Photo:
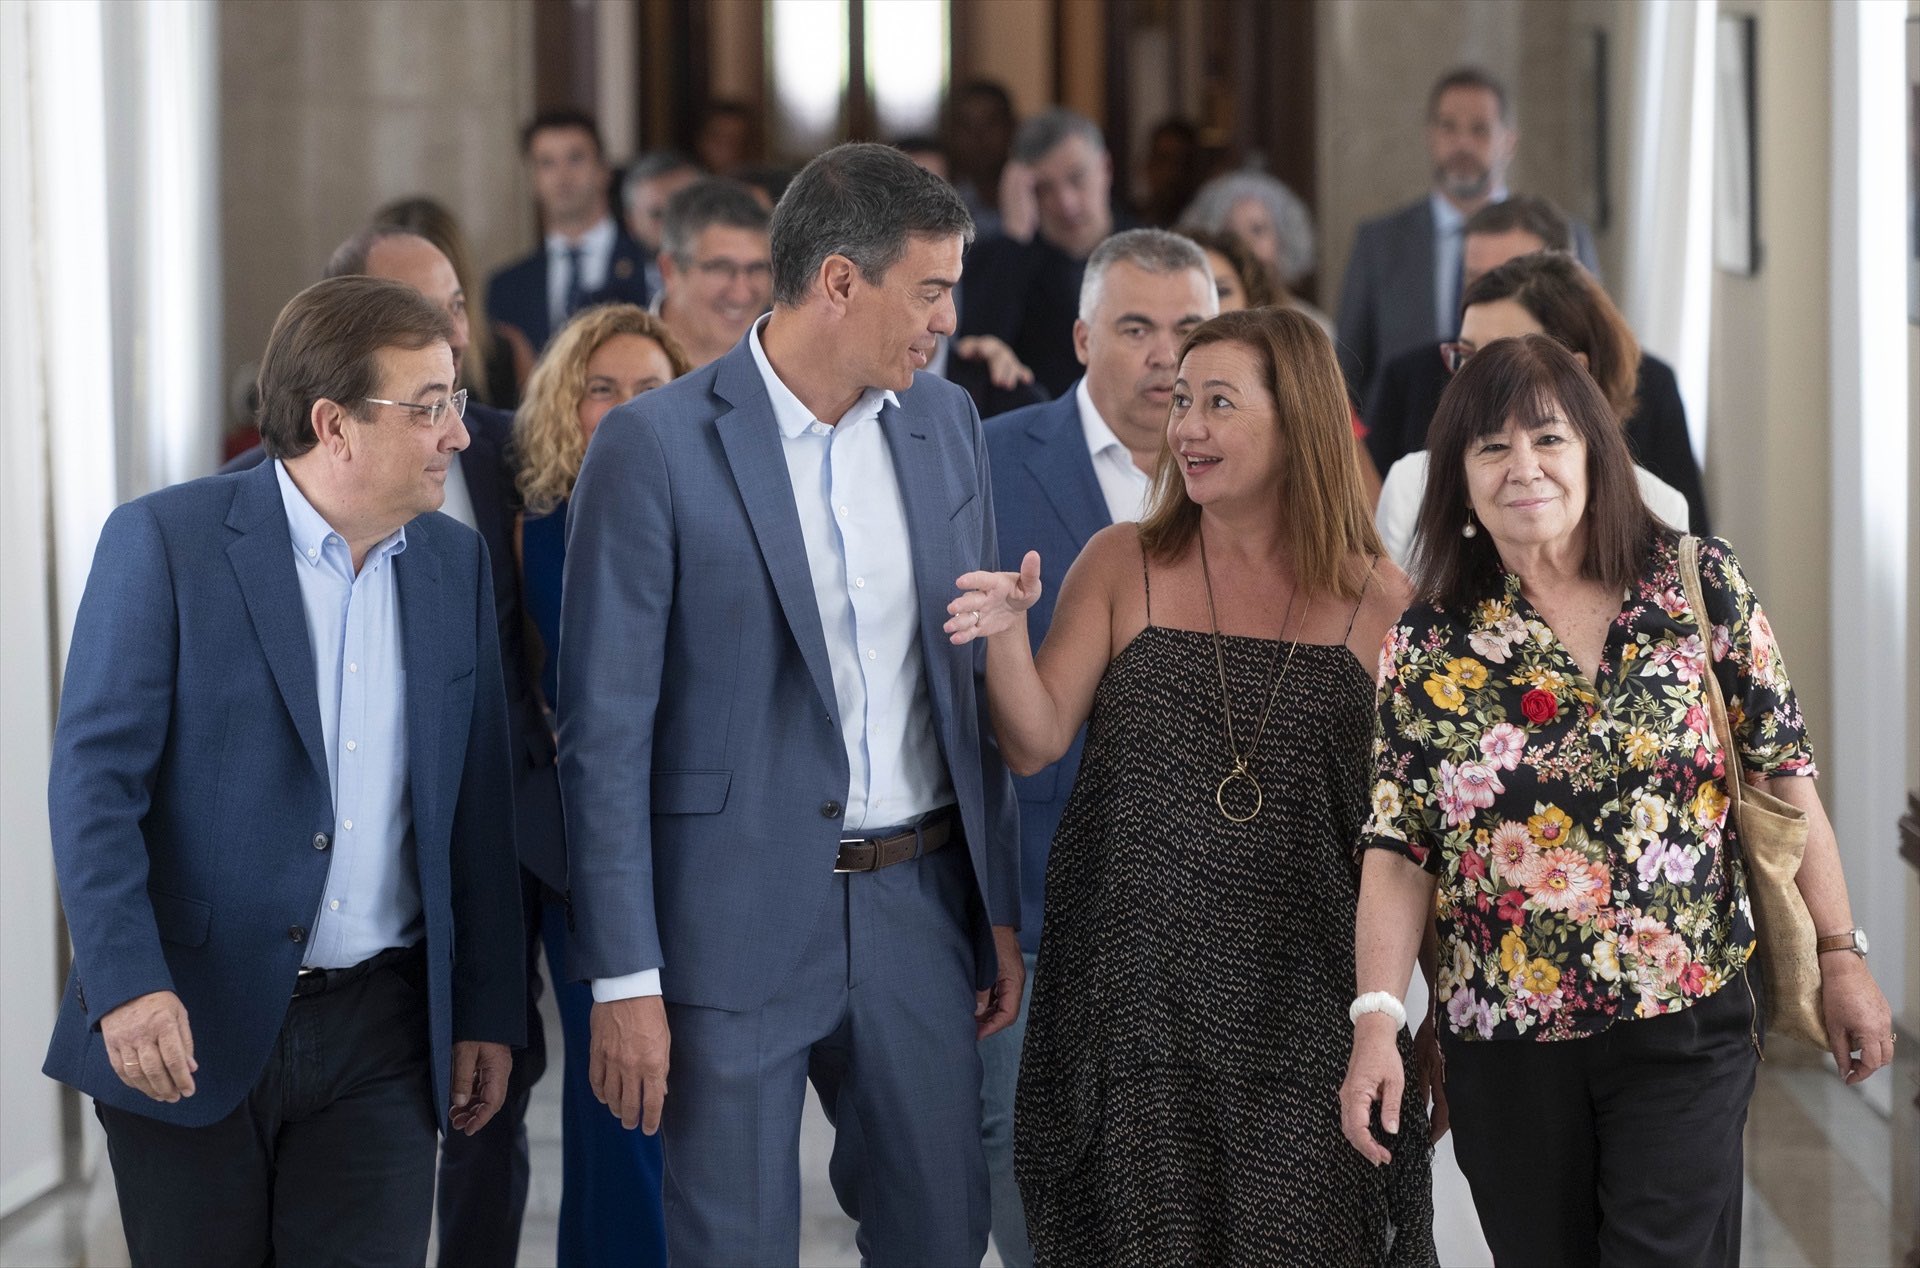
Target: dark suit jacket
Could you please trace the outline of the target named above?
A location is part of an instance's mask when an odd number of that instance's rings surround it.
[[[76,621],[54,740],[49,799],[54,855],[75,957],[43,1070],[108,1105],[184,1126],[205,1126],[229,1114],[252,1089],[277,1040],[328,873],[334,814],[310,647],[287,517],[273,469],[195,480],[122,505],[106,521]],[[486,548],[477,535],[443,516],[426,515],[407,524],[407,549],[394,557],[407,683],[406,723],[417,876],[424,915],[434,1096],[444,1129],[453,1039],[524,1044],[526,976],[507,769],[509,739]],[[129,999],[171,989],[187,1007],[200,1064],[197,1095],[172,1105],[151,1100],[118,1080],[97,1026],[103,1016]]]
[[[1086,260],[1075,259],[1038,236],[1026,244],[1000,235],[978,240],[967,255],[961,293],[958,335],[995,335],[1008,344],[1052,397],[1061,397],[1079,379],[1082,369],[1074,352],[1072,335]]]
[[[985,423],[998,532],[1000,571],[1018,571],[1026,551],[1038,550],[1042,560],[1043,593],[1027,615],[1030,637],[1036,649],[1046,637],[1064,576],[1090,538],[1112,522],[1084,439],[1075,392],[1071,389],[1059,399],[1001,415]],[[1044,903],[1044,884],[1050,845],[1076,778],[1085,736],[1084,726],[1068,751],[1056,764],[1030,777],[1015,777],[1020,812],[1021,854],[1021,942],[1024,951],[1038,952]]]
[[[565,839],[553,738],[541,700],[537,671],[528,643],[522,584],[514,550],[514,524],[519,505],[510,455],[512,414],[472,401],[465,418],[471,442],[457,459],[473,505],[475,522],[488,548],[499,620],[498,639],[515,743],[513,768],[516,841],[522,865],[557,895],[567,890]],[[264,461],[264,451],[257,445],[224,464],[221,473],[251,469]]]
[[[548,296],[548,255],[543,242],[532,253],[496,271],[489,280],[486,299],[488,319],[517,327],[538,353],[554,333],[550,323]],[[630,302],[645,308],[651,297],[645,278],[646,257],[642,248],[622,230],[618,231],[605,285],[589,297],[588,303]]]
[[[1657,357],[1642,351],[1637,388],[1637,408],[1625,429],[1636,463],[1680,492],[1687,499],[1690,531],[1701,536],[1711,531],[1702,475],[1694,459],[1682,401],[1672,369]],[[1402,456],[1426,448],[1426,433],[1450,377],[1435,345],[1411,349],[1388,363],[1362,415],[1368,429],[1366,443],[1376,466],[1383,476]]]
[[[1455,332],[1435,328],[1435,228],[1430,198],[1424,195],[1413,203],[1360,225],[1348,261],[1336,319],[1337,350],[1355,403],[1365,403],[1378,375],[1393,358],[1414,347],[1452,338]],[[1573,223],[1575,254],[1597,276],[1597,255],[1590,231],[1577,219]]]
[[[826,642],[780,433],[751,349],[744,340],[728,355],[610,412],[595,432],[569,505],[559,684],[562,777],[573,879],[575,971],[588,978],[614,977],[660,966],[668,1002],[742,1011],[766,1002],[801,955],[830,894],[850,777]],[[998,564],[986,443],[965,393],[925,373],[878,417],[893,460],[907,523],[926,687],[977,890],[976,985],[987,986],[996,968],[989,925],[1019,922],[1018,822],[1011,783],[984,719],[984,642],[955,648],[942,630],[959,575]]]
[[[967,392],[981,418],[985,419],[1014,410],[1044,402],[1050,399],[1050,394],[1039,381],[1004,390],[992,383],[986,363],[978,359],[967,359],[952,355],[950,349],[944,378]]]

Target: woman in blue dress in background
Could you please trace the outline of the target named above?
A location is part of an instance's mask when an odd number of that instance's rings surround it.
[[[658,318],[633,305],[616,304],[581,310],[553,339],[531,375],[515,419],[513,440],[517,487],[524,506],[518,541],[526,607],[536,635],[528,644],[542,659],[541,684],[550,719],[554,699],[568,500],[594,429],[612,408],[689,370],[686,354]],[[543,939],[564,1033],[563,1172],[557,1263],[563,1268],[609,1264],[666,1265],[660,1138],[626,1130],[594,1097],[588,1077],[590,986],[573,978],[567,966],[565,915],[555,904],[543,921]]]

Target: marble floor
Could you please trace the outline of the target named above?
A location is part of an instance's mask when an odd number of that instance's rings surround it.
[[[1857,1094],[1842,1087],[1828,1070],[1775,1058],[1764,1065],[1749,1117],[1743,1263],[1770,1268],[1881,1266],[1900,1262],[1890,1221],[1890,1180],[1887,1167],[1857,1160],[1886,1160],[1890,1155],[1888,1122]],[[129,1262],[105,1165],[94,1182],[67,1186],[0,1221],[0,1268],[116,1268]],[[802,1263],[812,1268],[858,1264],[851,1224],[839,1210],[825,1180],[832,1133],[817,1105],[810,1100],[801,1138],[804,1177]],[[553,1265],[559,1201],[559,1099],[557,1078],[547,1078],[536,1088],[529,1120],[534,1172],[519,1262],[527,1268]],[[1436,1235],[1443,1263],[1451,1268],[1491,1264],[1464,1181],[1444,1140],[1435,1157]],[[1001,1261],[991,1250],[985,1264],[997,1267]],[[557,1018],[550,1021],[549,1034],[559,1035]]]

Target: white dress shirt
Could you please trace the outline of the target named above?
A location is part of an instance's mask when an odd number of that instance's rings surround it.
[[[850,775],[843,821],[846,832],[868,834],[911,824],[954,802],[955,796],[937,739],[920,644],[920,623],[907,517],[879,412],[898,401],[892,392],[870,387],[832,426],[817,419],[773,371],[760,342],[765,316],[750,329],[749,347],[767,390],[786,461],[823,632]],[[596,1002],[660,993],[658,968],[591,983]]]
[[[1385,477],[1374,519],[1388,556],[1404,568],[1409,564],[1416,523],[1427,484],[1429,456],[1425,449],[1406,455],[1394,463]],[[1642,499],[1654,516],[1684,533],[1689,527],[1689,510],[1684,494],[1637,465],[1634,470]]]
[[[559,234],[548,234],[545,240],[548,262],[547,280],[550,327],[556,333],[567,319],[566,302],[571,283],[570,252],[575,245],[581,248],[581,266],[583,290],[590,295],[604,288],[607,282],[617,238],[617,227],[611,217],[604,217],[577,239],[571,239]]]
[[[394,559],[407,548],[404,527],[374,546],[355,574],[349,547],[303,496],[279,460],[274,465],[288,521],[314,668],[321,727],[335,814],[327,880],[302,961],[305,967],[346,968],[389,948],[418,942],[424,928],[412,826],[405,708],[406,678]]]
[[[1151,486],[1151,476],[1136,465],[1131,452],[1117,437],[1101,416],[1092,398],[1084,375],[1075,389],[1075,397],[1082,429],[1094,470],[1112,523],[1138,521],[1144,513]]]

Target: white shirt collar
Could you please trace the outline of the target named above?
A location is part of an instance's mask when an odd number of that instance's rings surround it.
[[[794,439],[802,435],[817,421],[811,412],[784,383],[773,369],[762,346],[761,331],[772,314],[767,314],[757,319],[750,329],[748,340],[750,350],[767,390],[779,430],[785,438]],[[899,404],[892,390],[868,387],[837,424],[877,415],[883,406]]]
[[[1090,456],[1097,458],[1107,451],[1116,451],[1130,465],[1133,461],[1132,454],[1119,439],[1102,417],[1092,399],[1086,378],[1083,374],[1075,387],[1075,398],[1082,430]]]
[[[1429,199],[1437,228],[1445,233],[1452,234],[1461,231],[1469,217],[1438,191],[1430,191]],[[1503,186],[1497,188],[1489,200],[1490,204],[1505,201],[1509,195],[1508,189]]]
[[[310,566],[317,566],[329,538],[337,538],[344,544],[344,537],[335,530],[308,501],[293,480],[280,459],[274,459],[274,467],[297,556]],[[368,559],[402,552],[406,545],[404,525],[373,548],[368,554]]]
[[[562,255],[575,246],[579,246],[588,257],[598,258],[611,250],[617,235],[617,228],[610,216],[604,216],[577,239],[570,240],[562,234],[550,233],[545,238],[546,249],[550,255]]]

